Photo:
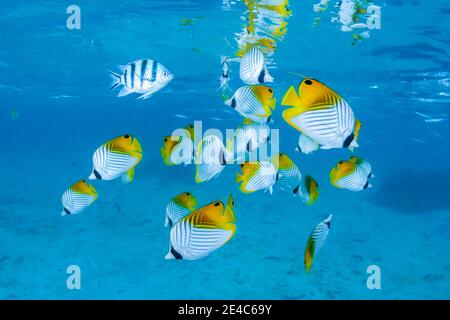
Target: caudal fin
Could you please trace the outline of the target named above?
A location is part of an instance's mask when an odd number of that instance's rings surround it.
[[[112,80],[112,81],[111,85],[110,90],[112,90],[119,86],[121,83],[121,75],[118,74],[114,72],[108,70],[109,74],[110,73]]]

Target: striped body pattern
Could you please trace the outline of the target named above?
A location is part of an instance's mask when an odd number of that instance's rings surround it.
[[[243,82],[247,84],[259,84],[267,82],[273,82],[273,79],[269,73],[267,69],[265,58],[261,50],[256,47],[251,46],[241,59],[240,66],[240,77]]]
[[[219,175],[225,167],[227,162],[231,156],[227,151],[221,139],[214,135],[206,135],[200,142],[197,148],[196,153],[197,154],[196,161],[196,172],[195,181],[199,183],[207,181]]]
[[[242,175],[238,173],[236,179],[237,183],[242,182],[240,186],[240,190],[245,193],[252,193],[259,190],[269,190],[270,193],[272,193],[273,185],[277,182],[278,178],[278,174],[277,169],[271,161],[259,161],[255,163],[250,163],[248,162],[241,165]]]
[[[329,105],[322,108],[316,109],[302,113],[291,119],[301,130],[304,133],[319,144],[324,148],[339,148],[343,146],[345,141],[352,133],[354,126],[354,115],[352,110],[345,100],[341,99],[330,98],[333,102]]]
[[[354,139],[355,119],[353,111],[347,102],[334,91],[317,80],[306,78],[299,84],[299,94],[296,92],[294,87],[290,87],[283,98],[282,104],[294,107],[283,111],[283,117],[286,122],[307,136],[320,145],[322,149],[339,148],[348,148],[352,143]]]
[[[313,260],[320,250],[325,242],[328,236],[331,225],[332,215],[330,214],[326,219],[317,225],[309,236],[305,250],[304,256],[304,260],[306,271],[309,272],[312,266]]]
[[[161,154],[166,165],[177,165],[182,164],[187,165],[192,163],[194,151],[194,147],[193,143],[191,139],[185,136],[180,136],[176,137],[166,137],[164,138],[172,141],[165,141],[164,145],[161,149]]]
[[[301,133],[299,137],[298,144],[296,150],[305,154],[309,154],[319,149],[319,144],[305,134]]]
[[[84,180],[80,180],[63,193],[61,200],[63,206],[63,210],[61,213],[62,216],[69,215],[77,214],[81,212],[90,205],[96,200],[98,196],[97,192],[93,186],[89,184]]]
[[[114,82],[111,88],[112,89],[122,85],[122,88],[118,95],[120,97],[133,93],[143,94],[138,99],[147,99],[154,93],[166,86],[173,78],[173,76],[165,66],[155,60],[147,59],[142,59],[131,62],[124,66],[120,66],[121,74],[111,72]]]
[[[165,227],[169,226],[171,227],[194,210],[196,209],[197,205],[197,201],[195,197],[189,192],[185,192],[176,196],[170,201],[166,207],[166,212]]]
[[[238,88],[231,99],[226,101],[225,103],[233,108],[242,116],[256,123],[266,123],[269,119],[275,106],[276,101],[273,97],[273,91],[270,87],[262,86],[245,86]]]
[[[89,178],[92,180],[113,180],[121,176],[124,182],[129,182],[133,180],[134,176],[134,167],[142,160],[142,149],[137,139],[127,134],[126,135],[118,137],[102,145],[94,152],[93,159],[93,171]]]
[[[170,232],[170,247],[165,259],[175,259],[196,260],[204,257],[226,244],[233,236],[236,229],[233,198],[231,196],[226,208],[221,201],[214,202],[191,213],[176,223],[172,228]]]
[[[282,189],[292,193],[295,195],[299,193],[302,176],[300,171],[296,164],[284,153],[280,153],[274,157],[273,162],[278,169],[278,179],[277,183]]]
[[[238,129],[235,135],[234,139],[236,151],[238,155],[244,154],[247,152],[252,152],[258,149],[262,144],[268,143],[270,136],[270,128],[267,124],[263,123],[262,124],[256,123],[250,124],[245,124]]]
[[[353,156],[347,161],[339,161],[335,167],[331,169],[330,174],[330,180],[332,185],[339,188],[346,189],[352,191],[361,191],[370,188],[369,178],[373,177],[371,165],[366,161],[361,158]]]

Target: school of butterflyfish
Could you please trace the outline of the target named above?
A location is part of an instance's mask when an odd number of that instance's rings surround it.
[[[310,174],[303,174],[291,156],[279,151],[265,158],[258,157],[258,152],[271,144],[271,117],[277,102],[274,90],[265,84],[275,81],[268,71],[268,57],[274,54],[276,40],[282,40],[287,30],[287,19],[292,13],[286,0],[243,0],[247,8],[247,25],[237,37],[237,49],[236,58],[221,57],[222,66],[221,87],[229,89],[230,61],[239,62],[239,75],[243,84],[231,96],[224,100],[226,106],[235,110],[243,119],[242,123],[227,140],[213,134],[198,137],[194,124],[189,124],[162,138],[160,152],[163,163],[168,166],[195,166],[195,183],[202,184],[219,177],[226,167],[234,167],[236,172],[235,184],[243,194],[258,192],[286,192],[310,207],[318,201],[320,190],[318,182]],[[357,119],[351,106],[341,95],[323,83],[311,77],[304,77],[299,84],[288,88],[281,99],[281,105],[286,107],[282,114],[283,120],[298,132],[298,140],[292,144],[292,148],[306,155],[321,150],[344,148],[352,152],[359,146],[358,139],[362,123]],[[220,200],[201,206],[193,193],[186,191],[173,197],[166,206],[164,227],[169,227],[169,249],[165,259],[195,260],[207,256],[227,243],[236,232],[235,207],[232,194],[225,203]],[[135,168],[142,159],[143,151],[140,142],[133,136],[126,134],[106,142],[95,150],[92,157],[93,167],[88,180],[113,180],[119,178],[125,183],[130,183],[135,178]],[[121,74],[110,71],[114,81],[111,89],[121,86],[120,96],[136,93],[140,94],[139,99],[146,99],[167,85],[174,78],[166,67],[156,60],[141,59],[120,67]],[[362,191],[371,188],[370,180],[374,177],[370,163],[361,157],[352,156],[347,160],[340,160],[329,172],[331,186],[351,191]],[[84,179],[70,186],[62,195],[63,215],[74,215],[81,212],[95,202],[98,197],[95,187]],[[304,256],[305,269],[309,273],[314,259],[325,242],[331,226],[332,214],[316,225],[307,240]]]

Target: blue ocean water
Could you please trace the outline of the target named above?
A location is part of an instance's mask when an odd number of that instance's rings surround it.
[[[339,24],[330,21],[334,11],[333,0],[317,25],[313,4],[320,1],[290,1],[292,12],[284,39],[278,39],[270,71],[276,82],[272,83],[278,101],[270,127],[280,129],[280,150],[289,154],[304,174],[313,174],[322,189],[317,203],[310,207],[285,192],[242,194],[234,180],[239,166],[228,165],[218,178],[198,185],[194,180],[195,166],[165,166],[160,155],[162,137],[197,120],[206,128],[235,128],[242,123],[242,117],[225,106],[219,90],[220,55],[233,56],[237,47],[233,38],[245,25],[246,4],[238,1],[162,0],[138,1],[75,1],[81,10],[81,29],[69,30],[66,25],[68,2],[54,1],[2,1],[0,14],[0,131],[2,138],[0,160],[0,298],[7,299],[417,299],[450,299],[450,159],[448,114],[450,105],[449,12],[448,1],[394,0],[375,3],[381,8],[381,28],[370,31],[370,37],[354,44],[351,32],[341,32]],[[370,162],[375,176],[372,188],[358,193],[334,188],[329,181],[329,171],[337,162],[352,155],[347,149],[320,150],[308,156],[294,151],[299,133],[282,120],[280,102],[286,89],[303,79],[293,73],[314,77],[342,94],[363,124],[355,153]],[[170,239],[164,226],[165,208],[171,197],[186,190],[195,194],[202,205],[234,195],[237,231],[231,241],[207,257],[194,261],[164,260]],[[93,151],[104,142],[125,133],[135,135],[142,144],[144,158],[136,168],[136,179],[128,185],[118,180],[94,182],[100,198],[79,215],[61,217],[61,195],[72,183],[91,174]],[[107,71],[142,57],[160,60],[176,76],[167,86],[147,100],[136,100],[136,94],[118,98],[117,92],[109,91],[110,81]],[[334,214],[330,235],[308,274],[304,271],[303,252],[311,229],[330,214]],[[76,264],[81,269],[81,290],[68,290],[66,268]],[[381,289],[369,290],[366,284],[369,265],[378,265],[381,271]],[[232,65],[230,86],[235,89],[241,86],[237,64]]]

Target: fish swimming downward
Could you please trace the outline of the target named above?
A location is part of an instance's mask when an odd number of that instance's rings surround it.
[[[300,192],[300,185],[302,177],[301,173],[299,169],[295,163],[285,154],[281,152],[274,156],[272,161],[278,170],[278,174],[279,178],[277,184],[281,189],[296,195]]]
[[[228,151],[220,138],[215,135],[206,135],[199,143],[196,150],[196,171],[195,180],[198,184],[209,180],[219,175],[225,167],[227,163],[232,160],[232,154]]]
[[[189,192],[184,192],[171,199],[166,208],[166,212],[165,227],[171,227],[175,224],[180,220],[196,209],[198,205],[197,199]]]
[[[81,212],[89,206],[98,198],[98,194],[95,188],[84,180],[80,180],[74,184],[67,190],[63,194],[61,199],[63,206],[63,210],[61,213],[62,216],[69,215],[77,214]]]
[[[300,194],[303,200],[307,205],[311,205],[315,203],[319,197],[320,191],[318,183],[309,175],[308,175],[303,179],[303,183],[300,186],[299,190],[296,191],[300,193]],[[294,192],[295,194],[295,189]]]
[[[374,177],[370,163],[359,157],[353,156],[347,161],[342,160],[337,163],[335,167],[331,169],[330,174],[330,180],[332,185],[338,188],[346,189],[352,191],[360,191],[373,187],[369,182],[369,178],[373,178]]]
[[[315,258],[325,242],[328,236],[331,225],[332,215],[330,214],[327,218],[317,225],[309,236],[305,250],[304,257],[304,262],[306,271],[309,272],[312,266],[313,260]]]
[[[128,183],[134,179],[134,167],[141,161],[143,154],[142,148],[138,140],[130,134],[125,134],[109,141],[102,145],[94,152],[93,159],[93,169],[91,174],[89,177],[90,180],[113,180],[121,176],[123,182]]]
[[[121,72],[120,74],[110,71],[109,71],[113,80],[112,85],[110,89],[112,90],[122,85],[122,88],[118,95],[120,97],[133,93],[141,94],[137,99],[148,99],[151,95],[165,87],[174,77],[172,73],[163,65],[159,61],[148,59],[142,59],[131,62],[124,66],[119,66]]]
[[[236,178],[236,183],[241,183],[240,190],[244,193],[252,193],[259,190],[268,190],[272,195],[273,191],[273,187],[279,178],[278,174],[277,169],[274,164],[270,161],[260,161],[256,162],[246,162],[240,165],[242,172],[242,174],[237,173]]]
[[[265,123],[269,121],[273,110],[275,109],[276,100],[273,89],[267,86],[256,85],[254,86],[244,86],[237,89],[231,99],[225,101],[225,104],[230,106],[245,118],[249,119],[256,123]]]
[[[236,227],[233,197],[230,195],[228,202],[226,206],[220,201],[216,201],[197,210],[184,217],[173,226],[170,232],[170,244],[169,251],[164,259],[173,259],[196,260],[204,257],[223,246],[232,238],[236,231]]]
[[[287,109],[282,113],[283,117],[287,123],[310,138],[321,146],[322,149],[339,148],[348,148],[352,143],[355,137],[354,129],[355,127],[355,119],[353,111],[349,105],[344,99],[331,89],[317,80],[309,78],[305,78],[301,82],[298,90],[300,95],[297,95],[296,91],[292,85],[283,97],[282,105],[292,106],[292,108]]]

